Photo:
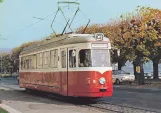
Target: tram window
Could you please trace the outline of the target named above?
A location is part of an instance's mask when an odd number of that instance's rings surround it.
[[[50,57],[50,53],[47,51],[48,52],[44,52],[43,55],[43,60],[44,64],[43,62],[43,68],[49,68],[50,61],[49,57],[50,59],[49,55]]]
[[[26,69],[29,69],[29,57],[26,57],[26,67],[25,65]]]
[[[57,68],[58,66],[58,50],[56,49],[57,50],[52,50],[51,53],[51,67],[53,68]]]
[[[39,62],[40,58],[39,54],[37,54],[37,68],[39,68]]]
[[[80,50],[79,53],[79,67],[91,67],[91,50],[87,49],[82,49],[84,50]]]
[[[36,69],[36,55],[32,55],[31,58],[31,69]]]
[[[76,50],[70,50],[69,53],[69,67],[72,68],[76,67]]]
[[[23,60],[24,64],[24,69],[26,69],[26,57],[24,57],[24,62]]]
[[[99,49],[97,50],[92,50],[92,67],[106,67],[111,66],[111,64],[110,53],[108,49],[101,49],[103,50]]]
[[[79,67],[106,67],[111,66],[110,55],[110,53],[108,49],[101,50],[99,49],[95,50],[83,49],[84,50],[80,50],[79,55],[79,62],[78,60],[79,64]]]
[[[40,68],[38,69],[42,68],[42,53],[38,53],[40,54],[37,54],[37,68]]]
[[[61,52],[61,64],[62,68],[66,68],[66,51],[64,50],[62,51]]]
[[[41,68],[43,64],[43,55],[44,54],[40,53],[40,64]]]
[[[24,57],[21,57],[21,70],[25,69],[24,68]]]
[[[28,69],[31,69],[32,65],[32,56],[29,56],[29,60],[28,58],[29,64]]]

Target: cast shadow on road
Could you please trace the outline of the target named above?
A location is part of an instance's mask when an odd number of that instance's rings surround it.
[[[36,103],[51,104],[62,105],[66,105],[68,104],[69,106],[69,103],[66,103],[62,100],[56,99],[58,98],[50,97],[52,96],[46,93],[45,95],[45,92],[31,92],[24,90],[0,90],[0,100],[3,101],[12,101],[23,102]]]
[[[70,97],[66,97],[51,93],[39,91],[22,90],[0,90],[0,100],[7,101],[24,102],[28,102],[40,104],[42,103],[44,104],[48,104],[63,105],[67,105],[69,106],[73,104],[76,105],[80,105],[95,104],[97,101],[97,99],[82,98]]]

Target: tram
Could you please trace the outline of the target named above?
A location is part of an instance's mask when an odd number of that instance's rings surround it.
[[[64,34],[61,36],[53,38],[49,38],[40,42],[31,45],[25,48],[21,53],[19,57],[20,62],[19,71],[20,75],[19,76],[19,84],[21,88],[44,91],[59,94],[64,96],[77,97],[98,97],[96,98],[103,97],[112,96],[113,92],[112,77],[112,69],[111,65],[110,54],[111,44],[109,38],[105,37],[102,33],[97,33],[95,34]]]

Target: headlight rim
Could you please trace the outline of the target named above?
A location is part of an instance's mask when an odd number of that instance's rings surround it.
[[[106,79],[103,77],[102,76],[99,80],[99,82],[102,86],[103,85],[106,83]]]

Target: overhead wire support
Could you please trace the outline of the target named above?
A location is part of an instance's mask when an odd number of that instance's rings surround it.
[[[63,35],[64,32],[66,28],[67,27],[70,20],[69,18],[67,22],[67,23],[61,35]]]
[[[60,9],[60,8],[59,6],[57,12],[56,10],[56,15],[55,15],[53,20],[51,24],[51,28],[53,31],[56,37],[56,33],[52,26],[53,26],[53,22],[54,22],[57,15]]]
[[[58,2],[58,4],[63,4],[61,3],[70,4],[75,4],[80,5],[80,3],[78,2],[64,1],[60,1],[62,2]]]
[[[68,27],[69,25],[69,23],[66,18],[62,9],[60,9],[61,12],[64,18],[68,24]],[[73,33],[73,31],[69,26],[70,30],[72,31]]]
[[[90,18],[87,24],[82,33],[83,35],[88,26],[90,22]]]
[[[80,9],[78,8],[80,7],[78,7],[75,13],[73,18],[72,19],[71,23],[69,25],[69,29],[76,15]]]
[[[53,24],[59,11],[60,11],[64,18],[67,24],[66,24],[65,28],[64,28],[62,33],[64,33],[64,32],[67,27],[68,25],[68,27],[71,31],[73,34],[73,30],[71,29],[71,25],[75,17],[79,10],[79,7],[77,7],[77,11],[76,9],[74,16],[71,21],[71,23],[69,18],[67,19],[63,11],[61,6],[59,5],[64,4],[69,4],[65,6],[62,8],[69,7],[70,3],[71,4],[79,5],[80,3],[79,2],[65,1],[60,1],[62,2],[57,2],[58,6],[58,11],[57,9],[56,15],[55,15],[51,24],[51,28],[56,36],[56,32],[54,31]],[[70,21],[70,25],[69,23]]]

